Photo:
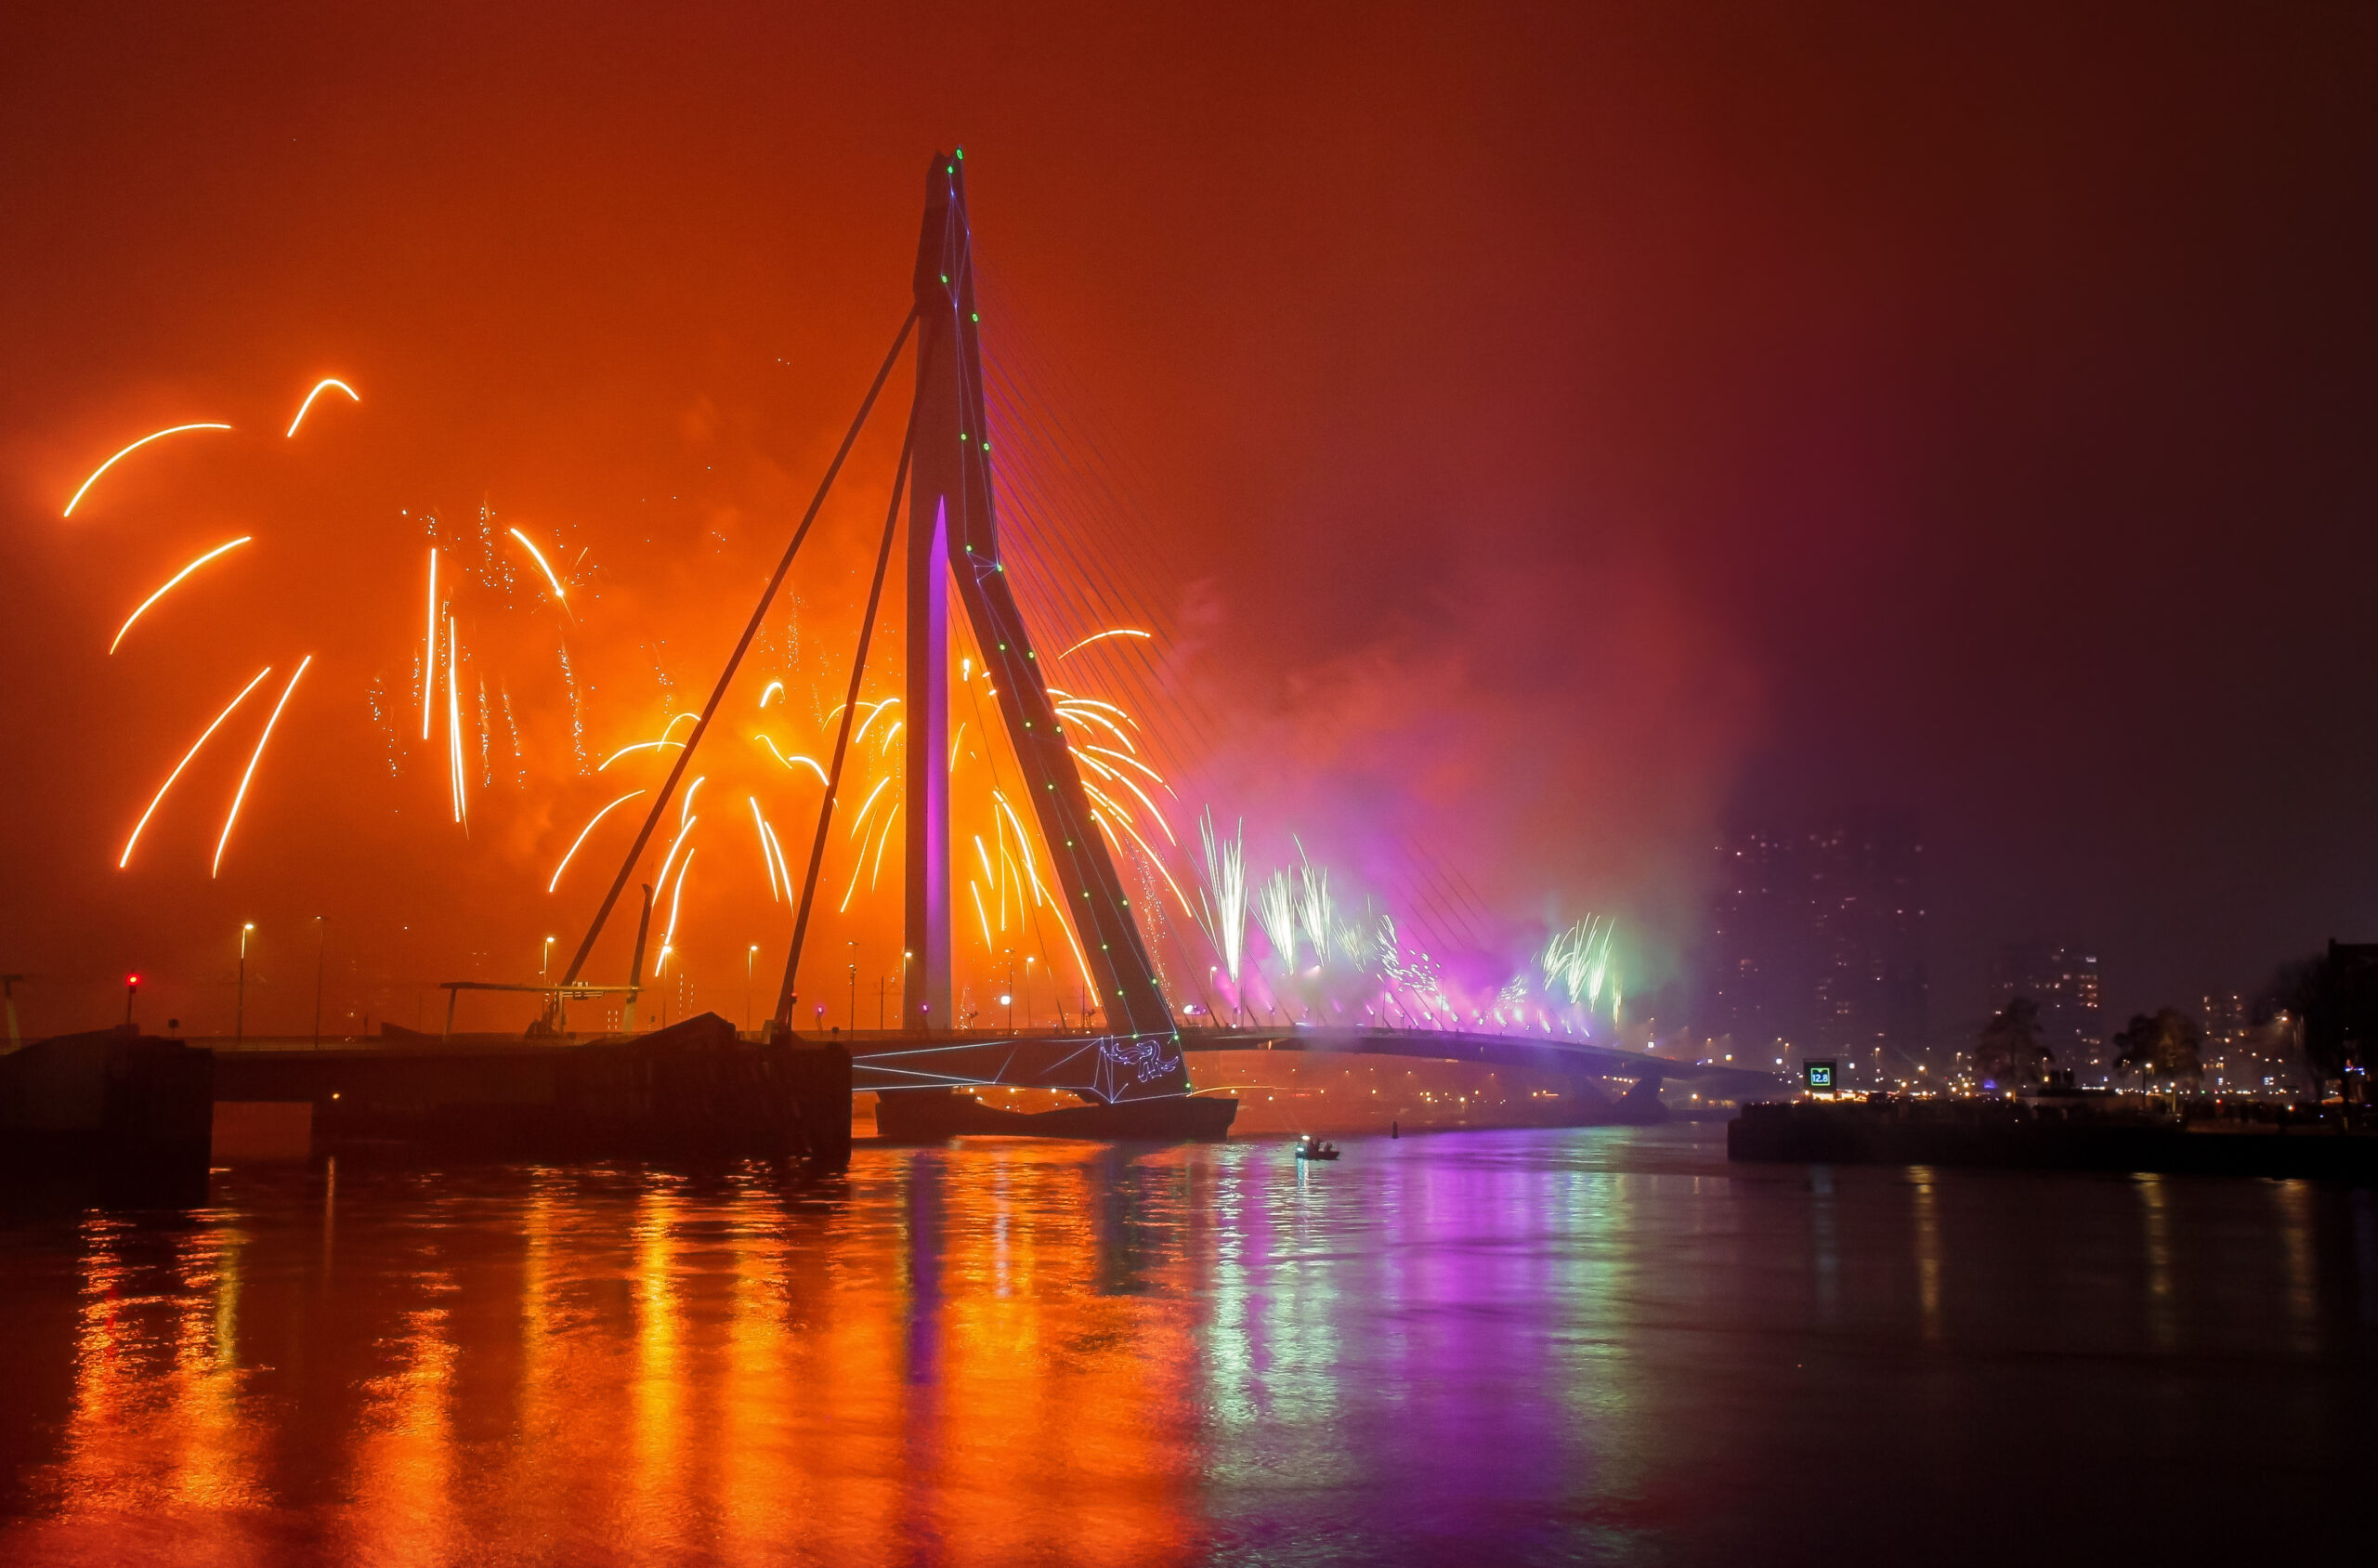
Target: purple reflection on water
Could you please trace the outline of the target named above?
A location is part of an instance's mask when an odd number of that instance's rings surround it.
[[[2319,1546],[2371,1433],[2378,1321],[2371,1194],[2273,1183],[1728,1166],[1709,1131],[1672,1129],[1483,1133],[1350,1142],[1339,1165],[1300,1166],[1283,1143],[1150,1149],[986,1141],[935,1150],[862,1149],[846,1182],[804,1188],[761,1169],[694,1176],[633,1169],[332,1170],[217,1177],[216,1208],[187,1216],[19,1218],[0,1236],[0,1328],[13,1351],[0,1406],[0,1561],[995,1562],[2030,1560],[2043,1537],[2074,1549],[2199,1561],[2230,1531],[2257,1552]],[[2148,1505],[2128,1478],[2213,1472],[2252,1505]]]

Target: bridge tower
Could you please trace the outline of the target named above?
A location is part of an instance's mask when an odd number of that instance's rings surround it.
[[[948,600],[953,586],[995,685],[998,710],[1022,769],[1021,786],[1046,847],[1048,892],[1063,901],[1079,940],[1104,1035],[1093,1089],[1107,1100],[1182,1092],[1187,1084],[1176,1026],[1132,915],[1130,903],[1090,807],[1029,636],[1006,577],[996,522],[962,151],[936,155],[928,169],[926,204],[914,277],[917,349],[906,580],[908,640],[905,704],[906,976],[902,1026],[914,1032],[953,1029],[948,803]],[[1050,953],[1053,979],[1065,960]]]

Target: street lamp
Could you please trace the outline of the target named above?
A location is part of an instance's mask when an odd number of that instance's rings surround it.
[[[235,1009],[235,1044],[243,1043],[244,1034],[244,985],[245,953],[249,936],[255,929],[254,922],[244,922],[242,928],[239,944],[238,973]]]
[[[846,1005],[846,1028],[855,1033],[856,1027],[855,1011],[856,1005],[856,945],[854,940],[845,943],[850,949],[850,958],[848,965],[848,996]]]
[[[546,977],[549,973],[551,950],[557,938],[549,934],[543,941],[541,961],[540,977]]]
[[[758,944],[751,944],[747,950],[746,1025],[748,1031],[751,1026],[752,990],[756,955],[760,949]]]
[[[126,976],[126,999],[125,1026],[128,1029],[133,1024],[134,1002],[140,987],[140,976],[137,973],[131,973]]]

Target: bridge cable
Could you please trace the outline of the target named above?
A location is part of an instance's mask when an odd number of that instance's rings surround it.
[[[918,313],[912,306],[825,474],[817,490],[673,765],[563,977],[562,987],[574,985],[698,747],[843,466],[916,322]]]
[[[771,1038],[783,1040],[791,1030],[792,1012],[797,1000],[796,976],[840,784],[897,526],[915,441],[917,414],[913,407],[892,490],[883,534],[858,641],[825,791],[819,804],[817,825],[805,871],[781,987],[770,1026]]]

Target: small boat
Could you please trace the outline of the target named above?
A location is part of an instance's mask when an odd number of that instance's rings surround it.
[[[1337,1146],[1325,1141],[1317,1142],[1310,1135],[1302,1135],[1295,1147],[1295,1157],[1301,1160],[1338,1160],[1340,1153]]]

